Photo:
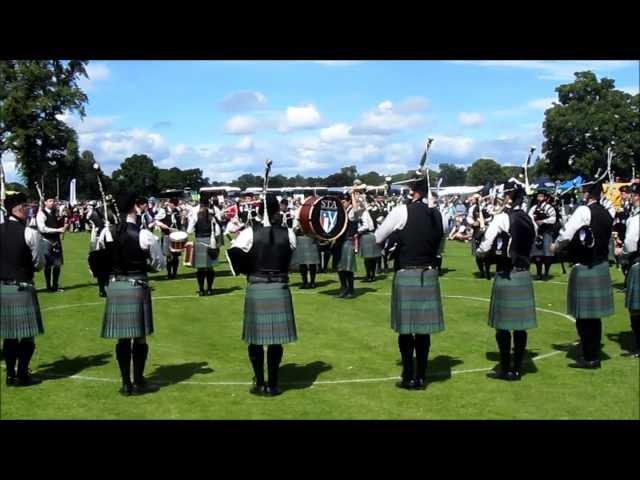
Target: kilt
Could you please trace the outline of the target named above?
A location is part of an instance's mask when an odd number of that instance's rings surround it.
[[[368,259],[378,258],[382,256],[382,251],[376,242],[374,233],[368,232],[360,236],[360,243],[359,248],[361,257]]]
[[[210,243],[210,237],[196,237],[194,242],[193,261],[193,267],[198,269],[203,268],[208,268],[213,266],[218,263],[218,259],[213,259],[209,256],[208,251],[208,247]]]
[[[169,256],[172,252],[170,250],[170,240],[169,235],[163,234],[162,234],[160,238],[161,247],[162,251],[165,256]]]
[[[433,334],[444,330],[444,321],[438,274],[437,270],[407,270],[401,269],[395,273],[393,281],[391,301],[391,328],[399,334]]]
[[[150,288],[145,285],[134,285],[128,280],[121,280],[119,276],[117,280],[112,279],[107,288],[107,299],[103,318],[101,338],[134,338],[149,335],[154,332]],[[133,279],[137,277],[127,277]]]
[[[340,256],[337,263],[336,270],[341,271],[351,272],[353,273],[357,272],[357,263],[352,241],[351,239],[345,239],[340,247]]]
[[[63,252],[62,241],[57,242],[59,246],[58,252],[54,252],[52,247],[54,243],[47,241],[49,243],[45,257],[45,267],[59,267],[63,265]]]
[[[443,236],[438,249],[438,255],[441,256],[444,252],[446,244],[447,239],[447,235],[443,235]]]
[[[7,339],[14,339],[32,337],[44,333],[43,325],[36,290],[34,286],[20,287],[17,285],[10,285],[0,284],[0,338]]]
[[[302,235],[296,237],[296,247],[293,252],[290,264],[293,266],[302,265],[315,265],[320,264],[319,252],[318,247],[314,240],[309,237]]]
[[[608,262],[604,261],[590,268],[584,265],[578,264],[574,265],[570,273],[567,291],[567,313],[577,319],[590,318],[603,318],[614,314],[613,292],[612,288]]]
[[[248,344],[265,345],[290,343],[297,340],[297,334],[291,294],[289,288],[288,283],[278,282],[269,283],[265,280],[256,279],[250,276],[245,295],[243,327],[242,328],[242,340]]]
[[[529,271],[513,271],[508,273],[504,272],[497,273],[493,281],[488,321],[488,325],[496,329],[509,330],[527,330],[537,327],[534,290],[532,280]]]
[[[612,236],[609,243],[608,256],[609,263],[610,262],[614,263],[616,262],[615,251],[615,242]]]
[[[631,310],[640,310],[640,262],[636,262],[631,267],[628,273],[627,280],[627,287],[625,297],[625,307]]]
[[[551,246],[553,242],[553,235],[550,233],[543,233],[543,243],[542,248],[537,248],[534,241],[531,248],[530,257],[552,257],[555,255],[551,251]]]

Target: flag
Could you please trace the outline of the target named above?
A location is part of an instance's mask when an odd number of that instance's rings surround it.
[[[77,204],[76,193],[76,179],[72,179],[70,182],[69,197],[69,203],[71,207],[75,206]]]

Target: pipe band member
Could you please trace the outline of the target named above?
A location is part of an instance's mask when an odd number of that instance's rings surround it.
[[[536,229],[532,219],[521,207],[525,191],[521,186],[513,182],[508,182],[503,189],[506,199],[505,210],[494,217],[486,232],[483,240],[475,253],[482,258],[491,251],[497,260],[495,277],[493,281],[489,312],[488,324],[496,330],[496,338],[500,355],[500,363],[498,369],[488,374],[489,378],[508,380],[521,380],[523,358],[527,342],[527,330],[537,327],[533,283],[529,271],[530,261],[529,256],[536,234]],[[511,352],[512,336],[514,348],[513,365],[511,361]]]
[[[192,210],[187,231],[188,234],[195,233],[193,260],[193,267],[197,269],[196,275],[198,286],[198,296],[213,295],[213,285],[215,277],[215,272],[213,267],[218,263],[219,247],[218,241],[221,236],[221,228],[216,217],[214,210],[208,206],[207,198],[201,197],[199,205]],[[206,277],[207,286],[206,293],[204,287]]]
[[[537,189],[536,204],[532,206],[529,212],[530,216],[537,226],[537,234],[531,249],[530,256],[536,265],[536,280],[548,279],[550,267],[553,262],[553,254],[550,249],[553,239],[553,229],[557,222],[556,211],[550,203],[548,192],[543,186]],[[542,275],[542,267],[544,264],[544,278]]]
[[[299,219],[301,206],[296,209],[292,223],[293,230],[296,235],[296,247],[292,255],[291,264],[292,268],[298,265],[302,279],[301,289],[316,289],[316,279],[317,269],[321,262],[317,241],[303,234]]]
[[[391,327],[398,335],[398,343],[402,360],[402,380],[396,384],[401,389],[425,389],[427,363],[432,334],[444,331],[444,322],[437,266],[437,256],[441,240],[444,235],[441,214],[437,208],[430,208],[426,202],[428,186],[425,178],[416,178],[411,185],[411,203],[407,205],[400,205],[393,209],[375,233],[376,242],[381,245],[392,235],[396,235],[395,266],[391,300]],[[414,373],[414,348],[416,353],[416,370]]]
[[[582,193],[585,204],[578,207],[567,222],[551,249],[554,254],[567,246],[570,259],[574,264],[571,271],[567,291],[567,313],[576,319],[576,326],[582,345],[583,357],[568,366],[575,368],[595,369],[601,366],[599,358],[602,332],[602,318],[614,315],[613,293],[608,261],[609,245],[612,229],[612,217],[600,202],[602,187],[601,181],[593,181],[582,184]]]
[[[355,206],[355,202],[351,194],[346,193],[341,196],[341,203],[346,212],[347,222],[347,226],[344,232],[335,242],[332,252],[334,260],[334,269],[338,272],[341,288],[338,298],[355,298],[354,279],[354,275],[357,271],[356,250],[354,245],[357,240],[359,218],[362,212],[360,209]]]
[[[107,298],[103,318],[101,338],[118,339],[115,352],[122,379],[121,394],[125,396],[143,394],[157,389],[147,383],[143,375],[149,348],[145,338],[154,332],[150,287],[147,282],[148,271],[158,271],[166,266],[166,258],[163,253],[158,240],[149,230],[141,229],[137,223],[137,217],[140,212],[136,206],[136,195],[132,193],[125,193],[118,200],[118,207],[122,217],[117,225],[111,227],[113,242],[108,242],[102,237],[99,242],[110,252],[110,282],[107,288]],[[131,380],[131,366],[133,362],[133,384]]]
[[[360,254],[364,260],[366,275],[364,282],[374,282],[376,278],[376,269],[379,261],[382,255],[382,248],[376,243],[375,234],[377,225],[375,220],[381,213],[376,205],[370,197],[368,203],[368,207],[362,213],[359,220],[358,234],[360,237]]]
[[[64,219],[57,215],[58,210],[55,198],[47,198],[44,203],[44,207],[39,210],[36,216],[36,222],[38,230],[44,239],[49,244],[44,271],[46,287],[49,292],[64,292],[59,286],[59,280],[62,266],[64,262],[61,234],[65,232]]]
[[[168,274],[168,279],[176,279],[181,252],[171,252],[170,232],[180,230],[180,213],[178,209],[178,199],[172,198],[167,203],[164,209],[159,209],[154,218],[156,224],[162,230],[161,243],[162,250],[167,259],[166,266]]]
[[[629,311],[631,326],[635,340],[635,348],[624,355],[636,358],[640,358],[640,183],[633,183],[629,190],[633,208],[626,223],[626,231],[624,243],[623,252],[628,258],[628,263],[630,266],[627,276],[627,286],[625,298],[625,306]]]
[[[27,227],[26,195],[22,193],[7,194],[4,204],[8,215],[4,223],[0,224],[0,336],[3,340],[2,347],[7,369],[6,386],[31,386],[42,382],[29,375],[29,364],[35,350],[35,342],[34,337],[44,333],[40,309],[34,282],[34,272],[42,269],[46,263],[46,256],[50,243],[44,240],[37,229]]]

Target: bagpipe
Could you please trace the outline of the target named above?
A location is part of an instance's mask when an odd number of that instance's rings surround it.
[[[94,250],[89,252],[88,259],[89,268],[93,276],[96,278],[109,272],[111,267],[111,253],[114,241],[112,231],[113,226],[110,219],[110,215],[109,206],[111,205],[113,212],[113,218],[117,224],[120,220],[120,213],[112,195],[106,193],[100,177],[101,173],[100,165],[95,161],[93,167],[96,171],[96,176],[99,189],[101,196],[103,209],[104,233],[104,241],[103,248],[98,247]]]

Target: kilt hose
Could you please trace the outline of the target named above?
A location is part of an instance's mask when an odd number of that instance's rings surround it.
[[[318,247],[314,240],[304,235],[298,235],[296,238],[296,247],[292,254],[290,265],[292,266],[307,265],[320,265],[320,259]]]
[[[403,269],[396,271],[393,281],[391,301],[391,329],[400,334],[433,334],[444,330],[444,320],[438,273],[435,269]]]
[[[339,258],[337,264],[336,270],[340,272],[348,272],[357,273],[357,266],[356,257],[353,246],[353,243],[351,239],[347,239],[342,242],[339,251]]]
[[[193,267],[199,269],[212,267],[218,263],[217,259],[213,259],[209,256],[208,251],[208,247],[210,244],[210,237],[195,237],[193,255]]]
[[[146,336],[152,334],[154,330],[150,289],[146,284],[142,285],[133,283],[137,279],[143,280],[143,277],[120,277],[111,280],[107,288],[107,297],[101,333],[101,338],[134,338]]]
[[[528,270],[518,271],[514,270],[510,272],[498,272],[493,281],[488,320],[488,325],[496,329],[505,330],[527,330],[537,327],[534,290],[531,276]]]
[[[269,282],[265,279],[249,276],[245,296],[243,325],[242,330],[242,340],[248,344],[263,345],[283,344],[297,341],[297,334],[291,294],[287,282]]]
[[[640,310],[640,262],[636,262],[631,267],[628,273],[627,280],[627,288],[625,296],[625,307],[630,310]]]
[[[44,333],[44,330],[35,286],[28,284],[24,286],[0,284],[0,338],[7,339],[17,339],[31,337]]]
[[[601,318],[614,315],[613,293],[608,261],[604,260],[590,268],[586,265],[578,264],[574,265],[570,273],[567,291],[567,314],[577,319]]]
[[[381,257],[382,253],[381,249],[376,242],[374,233],[368,232],[360,236],[360,254],[362,258],[369,259],[376,259]]]
[[[531,258],[536,257],[552,257],[555,255],[551,251],[551,245],[553,242],[553,235],[550,233],[544,233],[542,237],[543,239],[543,243],[541,248],[537,248],[535,242],[532,245],[530,256]]]

